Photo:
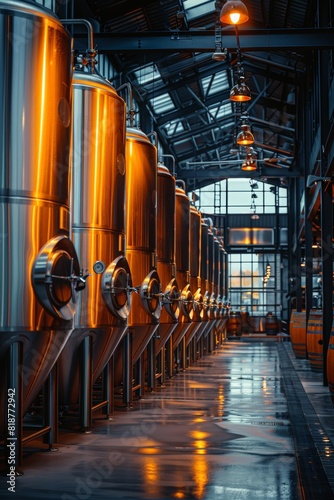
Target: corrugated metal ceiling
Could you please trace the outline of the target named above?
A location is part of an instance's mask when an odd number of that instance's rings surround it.
[[[87,0],[76,3],[76,18],[90,10],[91,17],[99,23],[101,32],[114,34],[120,33],[165,32],[177,37],[188,36],[194,31],[201,30],[212,33],[212,52],[158,51],[121,51],[110,56],[117,64],[126,80],[130,82],[146,105],[153,119],[152,124],[166,153],[172,154],[175,158],[179,178],[185,177],[198,187],[212,181],[204,178],[191,178],[189,165],[193,162],[226,162],[226,175],[235,175],[240,166],[234,164],[243,151],[235,152],[235,138],[239,128],[241,114],[247,113],[255,140],[254,146],[260,159],[269,157],[273,160],[262,167],[264,174],[266,167],[276,171],[278,178],[295,168],[296,143],[295,130],[296,108],[294,98],[296,83],[305,71],[306,61],[303,50],[277,50],[250,52],[243,43],[243,30],[264,29],[268,30],[313,27],[315,22],[316,0],[245,0],[250,18],[246,24],[239,27],[239,39],[246,82],[252,92],[252,99],[247,106],[230,105],[229,90],[233,84],[237,60],[236,50],[229,50],[225,61],[216,62],[212,57],[218,40],[224,50],[224,32],[231,27],[222,26],[219,20],[219,12],[224,2],[203,1],[204,5],[191,9],[192,0],[139,0],[135,1],[123,0],[110,1],[102,0]],[[134,70],[154,63],[160,74],[160,79],[141,85]],[[205,92],[203,86],[209,83],[203,79],[211,77],[214,86],[214,77],[223,72],[229,88],[216,92]],[[168,94],[174,105],[169,111],[155,106],[163,94]],[[222,176],[221,168],[217,168],[217,178]]]

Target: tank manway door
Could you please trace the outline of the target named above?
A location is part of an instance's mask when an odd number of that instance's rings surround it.
[[[177,283],[174,277],[168,284],[164,293],[163,298],[163,305],[168,314],[174,319],[177,319],[179,315],[179,305],[180,295]]]
[[[191,316],[192,320],[199,321],[201,321],[201,314],[204,306],[203,305],[203,298],[200,287],[195,293],[193,297],[193,311],[191,312]]]
[[[155,270],[152,270],[146,277],[141,286],[139,291],[142,303],[144,308],[146,312],[154,318],[159,320],[162,306],[161,299],[161,283],[158,274]]]
[[[181,301],[180,299],[181,305],[181,310],[185,317],[189,320],[191,320],[191,312],[193,308],[193,297],[192,293],[190,289],[190,286],[191,285],[187,284],[182,291],[181,296]]]
[[[125,257],[121,256],[115,259],[107,268],[102,277],[102,294],[107,305],[112,314],[117,318],[124,320],[128,317],[130,310],[131,302],[132,280],[128,263]]]
[[[44,308],[54,317],[69,320],[74,316],[77,306],[77,293],[85,288],[86,279],[88,275],[83,275],[80,271],[79,261],[72,241],[64,235],[60,235],[48,241],[43,247],[34,262],[32,273],[32,282],[34,290],[38,299]]]

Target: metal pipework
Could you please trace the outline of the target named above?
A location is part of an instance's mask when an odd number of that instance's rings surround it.
[[[84,19],[61,19],[61,23],[64,25],[82,25],[86,26],[88,33],[88,47],[86,51],[87,60],[82,60],[81,62],[83,65],[88,67],[90,72],[94,74],[96,62],[95,58],[98,51],[94,47],[94,33],[92,25],[88,20]]]

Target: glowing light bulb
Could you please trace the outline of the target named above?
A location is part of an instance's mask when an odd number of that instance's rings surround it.
[[[232,24],[238,24],[238,23],[240,19],[240,13],[236,12],[234,12],[230,14],[230,19]]]

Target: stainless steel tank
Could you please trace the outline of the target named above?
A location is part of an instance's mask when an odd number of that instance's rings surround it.
[[[190,201],[185,191],[185,184],[179,180],[176,189],[176,246],[176,277],[180,290],[180,312],[178,320],[178,325],[172,335],[172,350],[173,356],[170,357],[178,371],[179,367],[186,368],[186,352],[185,335],[191,326],[192,320],[191,314],[193,309],[193,295],[190,287],[189,278],[189,245],[190,241],[189,237],[190,231]],[[171,365],[172,361],[170,361],[169,370],[170,376],[174,370]]]
[[[209,280],[209,233],[211,233],[210,226],[210,220],[201,218],[201,230],[200,253],[200,271],[201,287],[203,298],[203,305],[201,313],[202,325],[196,334],[196,341],[198,345],[196,349],[201,357],[203,354],[203,338],[211,327],[211,323],[209,318],[210,310],[210,302],[211,294]]]
[[[196,341],[193,342],[199,332],[204,326],[202,319],[203,301],[203,296],[201,287],[200,268],[201,231],[201,213],[191,204],[190,209],[189,245],[189,279],[190,289],[193,295],[193,308],[190,314],[192,323],[185,336],[185,340],[187,351],[187,363],[189,364],[197,359]]]
[[[155,344],[155,353],[158,363],[158,375],[163,383],[165,375],[165,364],[166,358],[165,347],[177,325],[179,313],[179,290],[176,278],[176,272],[175,253],[176,249],[175,230],[176,217],[175,196],[176,185],[175,184],[175,178],[164,164],[158,163],[158,170],[157,209],[157,270],[161,281],[161,285],[163,296],[163,306],[159,321],[159,327]]]
[[[127,405],[131,404],[133,393],[132,381],[135,377],[140,392],[144,392],[145,382],[141,376],[144,351],[159,327],[159,319],[161,312],[161,284],[157,269],[157,149],[143,132],[136,128],[128,127],[126,134],[126,254],[132,274],[132,282],[138,293],[132,294],[132,303],[128,321],[128,332],[124,341],[117,352],[115,372],[116,384],[121,384],[123,388],[123,402]],[[153,366],[149,365],[145,370],[154,371]],[[137,369],[136,374],[133,378],[133,369]]]
[[[215,293],[215,267],[217,267],[217,263],[215,260],[215,227],[214,229],[212,221],[209,217],[207,220],[208,228],[208,293],[209,299],[207,311],[208,317],[208,328],[202,333],[204,333],[201,340],[203,343],[201,347],[201,354],[208,352],[212,349],[212,337],[217,321],[216,311],[217,309],[217,305]]]
[[[222,298],[220,294],[220,242],[216,234],[214,236],[213,261],[213,290],[214,312],[214,324],[208,339],[208,350],[213,351],[218,343],[218,339],[220,335],[220,330],[222,323]]]
[[[70,39],[65,29],[51,12],[32,2],[2,1],[0,5],[0,52],[2,56],[2,69],[0,78],[1,108],[0,228],[0,260],[1,264],[0,281],[0,331],[1,407],[4,408],[5,386],[5,365],[9,365],[9,369],[17,384],[17,407],[22,397],[22,414],[26,411],[39,392],[72,332],[78,292],[84,285],[76,252],[70,239],[69,194],[69,167],[71,128],[71,88],[72,64]],[[4,417],[1,411],[0,428],[4,428]]]
[[[131,272],[125,256],[125,165],[126,111],[125,102],[105,79],[95,74],[76,69],[73,78],[73,149],[72,238],[80,259],[86,264],[91,275],[85,293],[81,295],[75,317],[75,329],[59,360],[59,400],[61,405],[73,405],[86,398],[79,397],[86,390],[88,406],[81,408],[81,420],[85,428],[91,425],[90,413],[91,409],[92,389],[91,384],[95,383],[111,357],[126,331],[130,305]]]

